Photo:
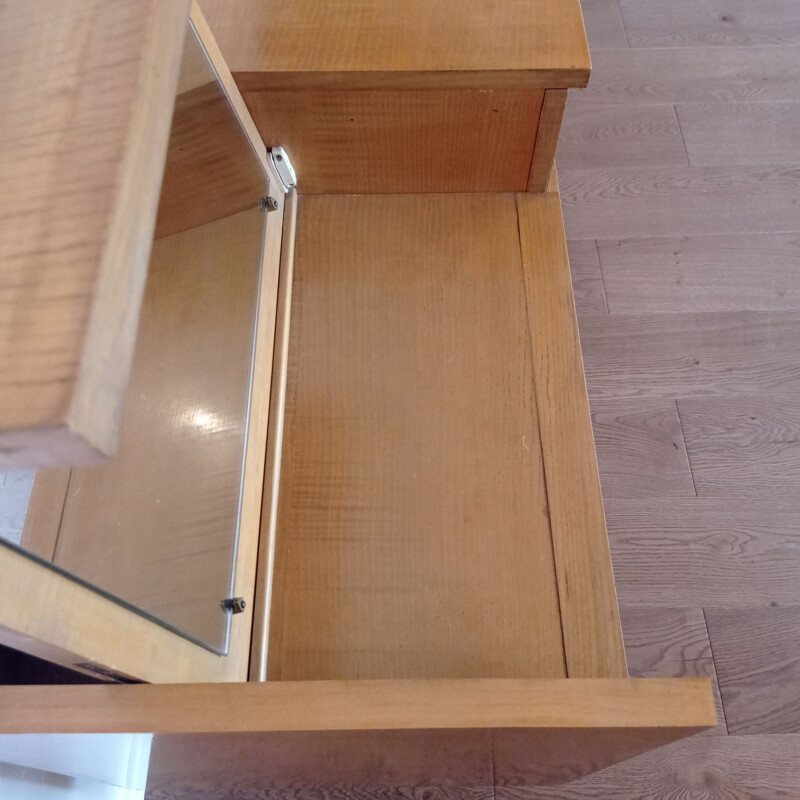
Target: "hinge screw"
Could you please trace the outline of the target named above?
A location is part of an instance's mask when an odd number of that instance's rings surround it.
[[[223,599],[220,603],[221,608],[225,611],[234,614],[242,613],[246,607],[246,602],[244,598],[240,597]]]
[[[277,199],[271,196],[265,196],[261,198],[260,197],[258,205],[261,210],[266,212],[277,210],[279,206]]]

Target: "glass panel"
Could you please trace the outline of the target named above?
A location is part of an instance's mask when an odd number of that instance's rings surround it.
[[[269,183],[193,30],[187,35],[147,282],[117,455],[102,465],[54,470],[27,471],[0,476],[0,537],[219,653],[227,650],[230,616],[219,603],[230,596],[233,581],[265,216],[258,206]]]

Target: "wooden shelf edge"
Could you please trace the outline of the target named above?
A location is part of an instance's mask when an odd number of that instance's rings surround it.
[[[458,680],[317,681],[277,681],[260,683],[80,686],[0,686],[0,733],[150,732],[159,733],[194,733],[441,729],[538,728],[557,729],[677,729],[696,733],[717,723],[710,679],[470,679]]]

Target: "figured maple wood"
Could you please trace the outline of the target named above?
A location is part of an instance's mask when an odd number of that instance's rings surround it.
[[[430,192],[503,191],[525,190],[530,167],[543,92],[534,88],[488,91],[468,89],[446,90],[441,89],[349,91],[306,90],[282,91],[243,83],[243,95],[266,146],[285,146],[302,181],[303,193]]]
[[[541,454],[514,200],[511,195],[367,195],[336,198],[303,196],[299,207],[289,371],[271,629],[269,677],[284,679],[428,677],[527,677],[564,675],[564,661]]]
[[[519,230],[528,319],[533,355],[533,376],[536,386],[541,441],[558,585],[567,673],[571,677],[622,677],[627,675],[585,384],[559,197],[557,193],[529,194],[517,195]]]
[[[322,4],[309,0],[282,3],[277,0],[204,0],[200,3],[237,81],[255,79],[263,88],[323,87],[333,89],[408,88],[564,88],[587,85],[590,64],[579,0],[510,0],[501,4],[475,2],[407,0],[385,4],[376,0],[335,0]]]
[[[3,465],[54,465],[97,459],[114,451],[145,278],[189,4],[187,0],[167,3],[139,0],[121,6],[111,0],[79,0],[55,5],[45,0],[0,7],[1,61],[0,173],[5,181],[0,204],[1,243],[0,304],[0,422]]]
[[[555,164],[555,155],[558,144],[567,96],[567,89],[548,89],[544,94],[536,135],[533,155],[527,187],[528,191],[535,192],[549,191],[548,185],[551,173]]]

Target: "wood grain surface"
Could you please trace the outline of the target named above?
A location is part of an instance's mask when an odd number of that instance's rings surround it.
[[[595,241],[590,239],[583,240],[568,240],[567,245],[574,298],[577,314],[603,314],[608,312],[602,275]]]
[[[275,88],[324,86],[338,89],[466,87],[480,88],[527,87],[543,89],[586,85],[590,65],[579,0],[511,0],[500,5],[442,0],[433,4],[422,0],[400,0],[389,5],[371,0],[334,0],[323,5],[310,0],[282,3],[272,0],[202,0],[201,4],[233,73],[259,73],[258,81]]]
[[[713,606],[764,606],[772,603],[791,604],[797,601],[797,575],[800,568],[800,534],[797,530],[797,509],[793,499],[720,497],[650,499],[642,501],[611,500],[606,504],[617,588],[622,604]]]
[[[300,197],[292,320],[269,676],[284,679],[427,677],[540,677],[564,675],[564,660],[521,269],[514,197],[469,195],[371,196]]]
[[[735,312],[584,316],[581,320],[581,334],[589,392],[592,397],[653,397],[756,393],[762,391],[794,392],[800,385],[800,357],[796,345],[800,331],[800,320],[795,312]]]
[[[258,288],[265,214],[255,209],[160,240],[154,245],[117,457],[107,464],[73,469],[60,527],[54,563],[216,647],[223,644],[227,621],[218,604],[230,591],[239,507]]]
[[[732,734],[800,733],[800,614],[800,606],[738,609],[709,608],[706,612],[710,636],[729,729]]]
[[[798,309],[800,305],[800,233],[778,234],[751,233],[720,236],[691,236],[679,235],[597,241],[603,284],[610,310],[616,313]]]
[[[558,585],[567,672],[570,677],[604,676],[617,677],[627,675],[615,594],[576,321],[559,197],[558,193],[530,194],[517,196],[520,242],[529,328],[533,352],[533,378],[536,385],[541,441]]]
[[[283,91],[243,85],[243,95],[267,146],[285,146],[302,181],[303,193],[313,193],[510,191],[526,189],[543,97],[542,90],[402,90],[348,91],[306,90]]]
[[[726,103],[720,108],[718,104],[680,104],[675,107],[690,163],[694,165],[737,164],[790,164],[796,162],[800,145],[797,131],[800,124],[800,103]],[[800,12],[797,27],[800,32]]]
[[[549,89],[544,92],[539,121],[536,130],[535,143],[527,187],[528,191],[535,192],[549,191],[548,186],[551,174],[555,167],[555,158],[567,97],[567,89]]]
[[[596,104],[634,104],[749,101],[754,102],[779,101],[800,101],[800,46],[787,47],[761,47],[617,49],[597,50],[592,57],[593,76],[590,86],[585,91],[573,93],[571,105]]]
[[[586,170],[565,168],[563,162],[559,174],[567,230],[571,238],[617,238],[673,235],[677,230],[684,234],[733,234],[753,232],[791,232],[800,228],[800,168],[794,163],[782,165],[682,167],[667,166],[611,167]]]
[[[133,0],[123,6],[111,0],[83,0],[55,5],[47,0],[33,0],[23,5],[5,3],[0,10],[2,94],[3,117],[0,126],[0,170],[4,183],[0,206],[2,275],[0,279],[0,406],[3,410],[0,467],[95,461],[115,448],[145,278],[189,4],[188,0],[165,4],[149,0]]]
[[[675,0],[669,3],[662,3],[657,0],[618,0],[627,38],[632,48],[655,47],[668,47],[793,45],[800,44],[800,13],[793,0],[710,0],[700,3],[689,0]]]
[[[604,498],[629,498],[683,496],[695,496],[695,490],[677,407],[673,399],[597,399],[592,401],[592,422]]]
[[[706,677],[712,680],[718,724],[701,735],[727,735],[728,732],[703,610],[698,608],[645,607],[630,607],[622,606],[620,610],[629,669],[631,677],[646,678],[669,677],[676,678],[693,677]]]
[[[47,561],[52,561],[55,554],[60,523],[66,500],[71,468],[60,468],[37,470],[24,519],[24,526],[20,543],[23,549]]]
[[[800,790],[800,776],[796,767],[800,757],[800,736],[793,735],[775,736],[710,736],[696,737],[655,751],[562,786],[506,788],[498,786],[495,793],[496,800],[656,800],[683,800],[688,797],[710,800],[729,800],[733,798],[751,800],[780,800],[796,796]]]
[[[574,105],[570,103],[566,111],[559,147],[562,163],[571,169],[644,165],[648,166],[675,165],[683,166],[689,164],[674,107],[670,105],[646,105],[614,106]]]
[[[587,36],[591,53],[600,48],[627,48],[627,41],[616,0],[582,0],[581,4]]]
[[[765,394],[718,398],[687,398],[678,401],[690,461],[698,495],[748,495],[759,496],[783,494],[796,498],[800,489],[800,438],[797,433],[800,423],[800,403],[796,395],[780,396]]]

